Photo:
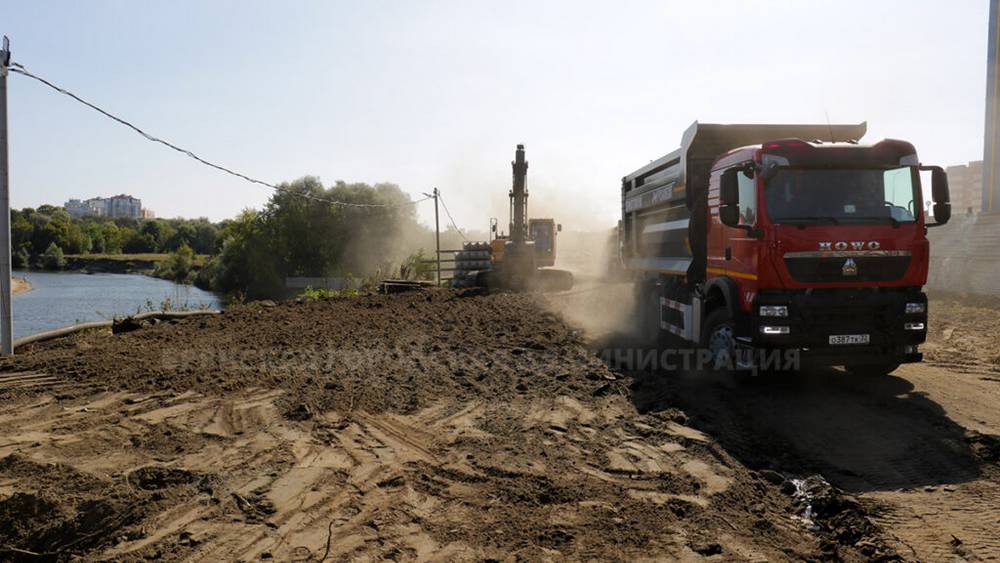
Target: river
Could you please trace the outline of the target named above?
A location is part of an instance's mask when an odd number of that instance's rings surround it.
[[[160,310],[168,299],[173,309],[221,309],[224,303],[215,294],[190,286],[137,274],[89,274],[70,272],[15,271],[13,276],[26,278],[33,285],[30,291],[14,295],[12,304],[14,337],[18,338],[43,331],[83,322],[102,320],[149,310]]]

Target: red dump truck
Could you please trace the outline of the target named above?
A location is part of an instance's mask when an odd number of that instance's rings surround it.
[[[859,144],[867,124],[833,125],[723,125],[694,123],[683,135],[680,148],[623,177],[621,190],[620,263],[635,283],[639,315],[646,335],[661,338],[668,332],[708,350],[712,362],[737,369],[754,369],[777,352],[795,352],[797,362],[845,367],[851,373],[888,374],[902,363],[921,361],[919,347],[927,335],[927,296],[922,290],[928,274],[929,248],[925,228],[943,224],[951,217],[947,176],[939,166],[922,166],[912,143],[888,138],[871,145]],[[931,178],[932,221],[925,210],[921,171]]]

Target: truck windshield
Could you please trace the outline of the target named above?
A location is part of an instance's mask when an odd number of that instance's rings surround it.
[[[768,214],[773,222],[798,224],[856,222],[886,222],[895,224],[915,221],[919,206],[919,198],[915,197],[914,173],[910,166],[890,169],[813,169],[787,168],[781,169],[766,183],[765,200]]]

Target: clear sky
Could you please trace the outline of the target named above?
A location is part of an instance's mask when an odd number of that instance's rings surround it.
[[[439,186],[460,227],[485,229],[490,214],[505,220],[514,145],[526,143],[533,216],[553,215],[571,231],[613,226],[618,217],[620,177],[677,146],[682,132],[692,122],[825,122],[869,122],[869,141],[889,136],[914,142],[925,164],[952,164],[982,159],[988,0],[812,0],[596,2],[579,1],[312,1],[66,1],[4,0],[0,5],[0,33],[10,35],[14,59],[33,71],[167,139],[250,175],[277,183],[310,174],[332,181],[394,182],[413,195]],[[265,202],[270,190],[222,174],[157,145],[21,75],[8,78],[14,207],[64,202],[67,198],[130,193],[162,216],[225,218]],[[423,203],[419,216],[432,222],[433,206]]]

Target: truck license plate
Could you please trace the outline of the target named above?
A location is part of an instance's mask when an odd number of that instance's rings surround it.
[[[829,335],[829,345],[846,345],[869,344],[870,340],[869,334],[857,334],[853,335]]]

